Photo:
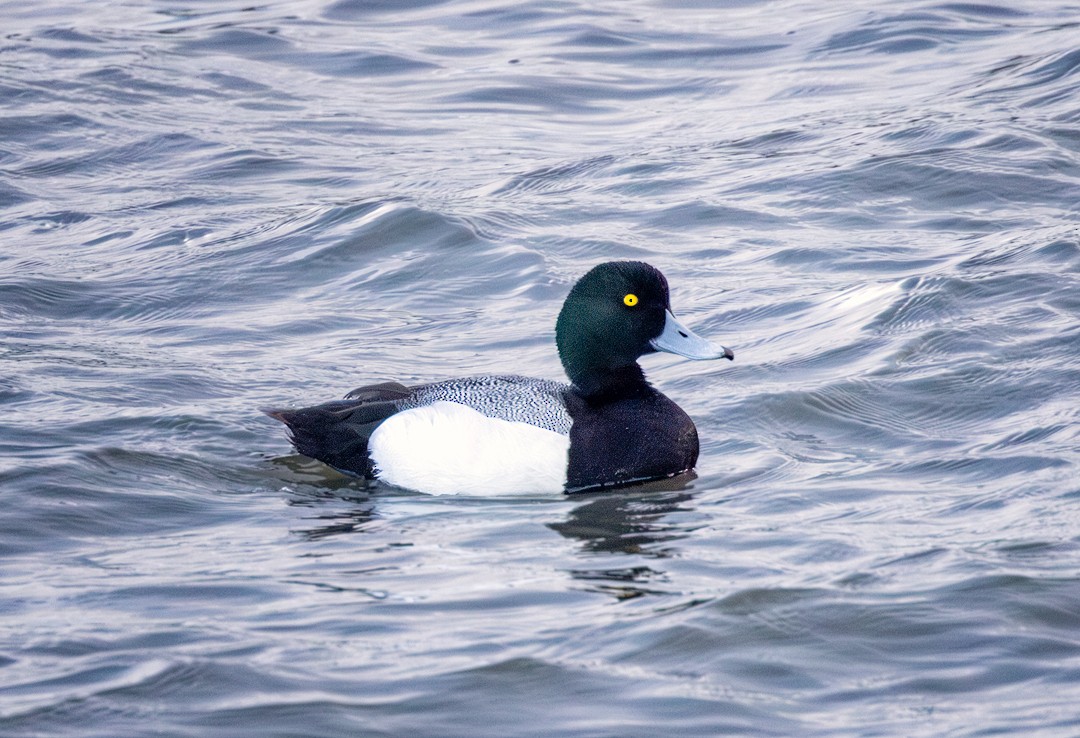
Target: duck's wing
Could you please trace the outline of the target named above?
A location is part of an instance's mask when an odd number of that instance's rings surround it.
[[[395,400],[402,400],[412,395],[413,389],[398,382],[387,382],[359,387],[345,395],[345,400],[370,400],[374,401]]]
[[[291,441],[299,453],[319,460],[341,471],[371,477],[374,471],[368,452],[368,439],[376,427],[384,420],[400,410],[402,401],[410,396],[412,390],[395,382],[360,387],[348,394],[346,399],[298,409],[263,409],[266,414],[282,422],[288,427]]]

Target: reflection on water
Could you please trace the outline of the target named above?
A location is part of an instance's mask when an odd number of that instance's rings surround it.
[[[367,524],[371,522],[376,516],[376,504],[372,501],[361,507],[356,499],[351,499],[353,503],[359,505],[355,508],[344,512],[336,512],[320,514],[304,518],[305,521],[318,521],[311,527],[298,529],[294,531],[308,540],[317,540],[321,538],[343,534],[362,532]],[[315,507],[310,501],[302,501],[290,499],[288,504]]]
[[[594,553],[626,554],[651,560],[648,565],[616,566],[607,565],[601,568],[572,568],[567,571],[574,580],[588,583],[588,590],[609,594],[622,601],[646,595],[670,594],[660,586],[670,580],[658,564],[674,552],[664,544],[687,537],[702,522],[692,516],[694,510],[692,494],[687,491],[697,476],[692,472],[670,479],[662,480],[614,492],[588,493],[586,501],[573,507],[564,521],[547,524],[549,528],[569,539],[581,542],[583,551]],[[681,520],[668,517],[676,513],[686,513]]]
[[[661,559],[668,555],[668,550],[660,544],[685,537],[690,532],[676,524],[665,521],[665,516],[676,511],[690,512],[694,507],[683,504],[692,501],[692,494],[683,491],[695,477],[693,473],[616,492],[591,493],[589,500],[575,507],[564,522],[547,524],[565,537],[582,541],[585,551],[638,554]]]
[[[341,473],[323,463],[299,454],[291,454],[270,459],[271,464],[277,467],[281,478],[299,484],[305,484],[321,490],[346,494],[351,490],[365,489],[369,483],[362,478]]]
[[[618,600],[628,600],[647,595],[666,595],[671,593],[648,584],[660,584],[670,581],[664,572],[647,566],[637,566],[620,569],[573,569],[568,572],[574,579],[589,583],[588,590],[612,595]]]

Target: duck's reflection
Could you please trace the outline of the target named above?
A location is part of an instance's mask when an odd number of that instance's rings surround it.
[[[665,544],[688,536],[694,527],[684,519],[676,521],[668,519],[673,513],[692,512],[692,495],[687,491],[696,476],[691,472],[673,478],[611,491],[581,494],[582,503],[573,508],[564,521],[548,524],[549,528],[569,539],[580,541],[585,552],[627,554],[662,559],[672,555],[672,548]],[[274,463],[288,470],[286,476],[290,482],[287,505],[312,508],[318,513],[306,518],[319,524],[294,531],[310,541],[340,534],[361,532],[373,520],[378,518],[377,507],[378,495],[371,496],[379,487],[352,476],[343,475],[318,462],[296,455],[274,459]],[[640,583],[661,579],[664,575],[644,565],[628,568],[575,569],[570,572],[576,579]],[[348,509],[328,509],[333,503],[349,503]]]
[[[616,491],[587,494],[587,501],[573,509],[565,522],[549,524],[549,527],[568,538],[582,541],[586,551],[636,554],[662,558],[669,556],[669,549],[660,544],[685,537],[689,532],[679,525],[664,521],[665,517],[676,511],[689,511],[694,508],[685,505],[693,498],[687,490],[695,475],[688,473],[676,477]]]
[[[628,600],[648,595],[664,595],[672,594],[656,585],[667,581],[667,576],[664,572],[642,566],[622,569],[588,570],[567,570],[571,577],[575,580],[587,583],[585,589],[595,592],[610,595],[619,600]]]
[[[297,534],[309,540],[316,540],[340,534],[360,532],[376,517],[376,505],[368,491],[368,483],[361,479],[341,474],[323,464],[299,455],[275,458],[272,462],[286,468],[289,474],[281,476],[290,482],[288,489],[290,494],[286,501],[289,506],[310,508],[319,512],[304,519],[310,521],[317,521],[315,525],[294,530]],[[350,504],[348,509],[327,510],[327,506],[343,502]]]
[[[668,519],[672,513],[692,512],[692,495],[686,491],[695,476],[691,473],[625,490],[589,495],[589,500],[574,508],[564,522],[550,523],[549,527],[567,538],[581,541],[585,552],[627,554],[648,557],[656,562],[672,555],[674,550],[669,544],[690,534],[694,525]],[[670,594],[662,588],[668,578],[666,573],[655,566],[636,565],[627,567],[576,568],[567,571],[576,580],[590,583],[587,588],[624,600],[649,595]]]
[[[369,502],[367,507],[355,507],[347,511],[315,515],[307,520],[319,521],[314,527],[297,529],[294,531],[299,535],[308,540],[313,541],[336,535],[360,532],[375,518],[374,503]]]

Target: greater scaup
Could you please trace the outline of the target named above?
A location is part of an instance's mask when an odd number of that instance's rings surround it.
[[[693,359],[734,358],[730,349],[714,346],[679,323],[671,311],[668,284],[661,272],[646,263],[629,261],[600,263],[579,280],[568,295],[556,322],[557,350],[571,384],[517,376],[480,376],[408,387],[395,382],[360,387],[341,400],[307,408],[265,411],[288,426],[296,450],[340,470],[430,494],[508,494],[530,492],[576,492],[673,476],[693,468],[700,452],[695,424],[679,406],[648,384],[637,361],[642,355],[662,350]]]

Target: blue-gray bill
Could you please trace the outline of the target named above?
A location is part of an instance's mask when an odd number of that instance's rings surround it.
[[[705,360],[725,358],[733,361],[734,355],[730,348],[715,345],[696,334],[677,320],[669,309],[666,313],[665,325],[660,335],[649,342],[654,350],[671,353],[695,360]]]

